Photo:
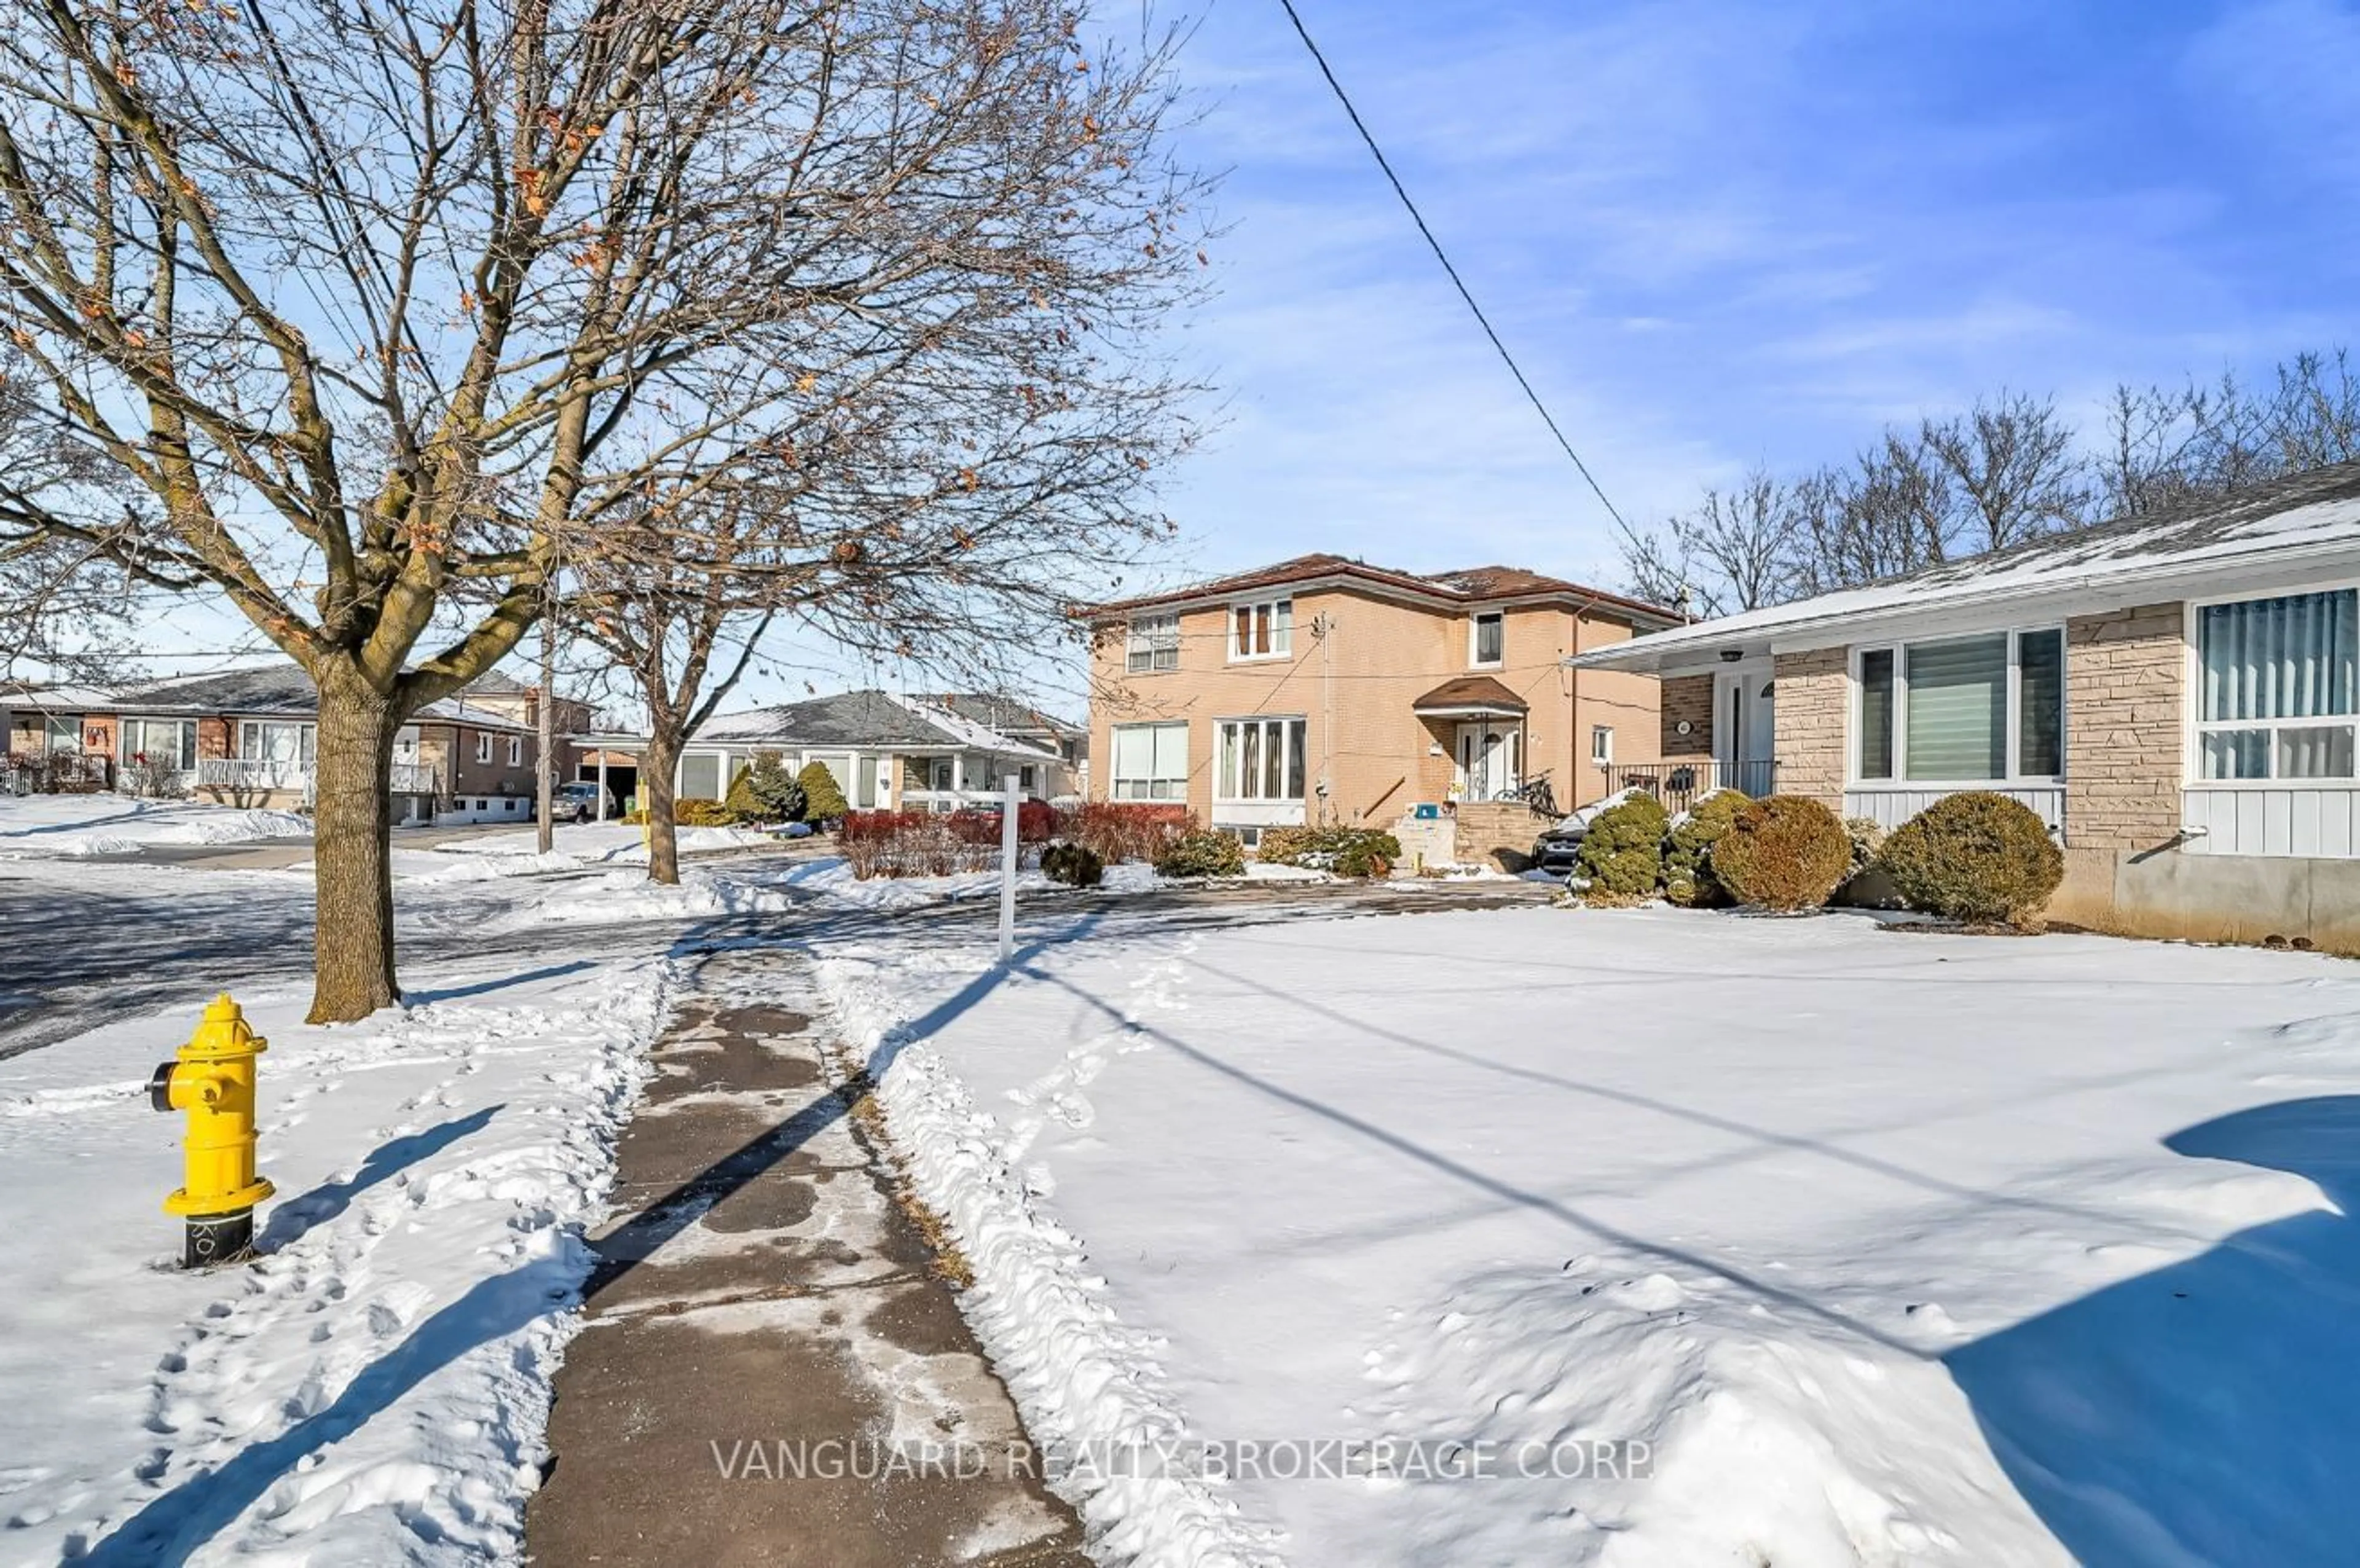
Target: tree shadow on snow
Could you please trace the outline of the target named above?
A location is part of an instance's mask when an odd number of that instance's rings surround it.
[[[1994,1455],[2027,1501],[2076,1559],[2090,1563],[2344,1563],[2354,1560],[2360,1524],[2360,1222],[2350,1217],[2360,1193],[2360,1095],[2282,1101],[2204,1122],[2164,1140],[2177,1153],[2295,1172],[2312,1180],[2340,1212],[2317,1210],[2245,1229],[2191,1259],[2123,1281],[1953,1351],[1943,1359],[1973,1408]]]
[[[505,1105],[497,1104],[418,1132],[388,1140],[372,1150],[350,1179],[324,1182],[299,1195],[277,1203],[255,1247],[266,1255],[290,1244],[314,1226],[333,1220],[344,1212],[355,1196],[485,1127]]]

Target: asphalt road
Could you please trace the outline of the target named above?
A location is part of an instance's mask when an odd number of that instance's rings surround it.
[[[32,871],[0,863],[0,1060],[172,1006],[196,1007],[220,989],[300,981],[312,965],[312,889],[307,877],[253,874],[199,875],[173,867],[115,865],[61,875],[55,862]],[[408,975],[464,961],[471,970],[486,960],[558,961],[585,950],[695,953],[896,934],[977,940],[998,918],[995,900],[978,898],[894,911],[855,909],[815,895],[788,911],[751,916],[588,925],[553,924],[486,932],[478,909],[463,898],[414,900],[396,915],[400,961]],[[1021,939],[1053,942],[1158,930],[1531,904],[1554,891],[1535,883],[1485,881],[1459,884],[1266,883],[1183,887],[1121,895],[1056,891],[1025,895],[1019,912]]]

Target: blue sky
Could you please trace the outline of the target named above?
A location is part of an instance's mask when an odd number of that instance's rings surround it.
[[[1634,519],[1662,516],[1758,462],[1786,470],[1841,457],[1888,422],[1952,408],[2003,385],[2052,396],[2089,422],[2112,384],[2257,369],[2300,348],[2351,343],[2360,268],[2360,6],[2319,0],[2226,4],[1595,4],[1564,0],[1296,0],[1306,22],[1480,299],[1616,505]],[[1612,583],[1615,566],[1606,518],[1480,337],[1272,0],[1213,0],[1182,62],[1202,118],[1185,134],[1185,157],[1224,169],[1212,299],[1185,330],[1184,356],[1221,388],[1220,425],[1164,496],[1185,530],[1177,577],[1328,549],[1421,571],[1500,561]],[[896,674],[842,668],[821,648],[787,648],[747,695],[768,700]],[[1078,710],[1079,670],[1043,670],[1043,690]]]

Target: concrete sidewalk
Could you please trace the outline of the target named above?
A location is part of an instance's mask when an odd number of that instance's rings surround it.
[[[1008,1460],[1022,1435],[1011,1400],[970,1335],[930,1248],[843,1094],[832,1089],[803,959],[773,949],[714,956],[652,1058],[659,1073],[620,1144],[616,1218],[592,1240],[600,1259],[587,1291],[586,1322],[558,1377],[549,1439],[554,1465],[528,1510],[528,1555],[544,1564],[760,1564],[789,1568],[918,1568],[939,1563],[1087,1565],[1074,1514]],[[881,1462],[930,1444],[955,1457],[929,1469]]]

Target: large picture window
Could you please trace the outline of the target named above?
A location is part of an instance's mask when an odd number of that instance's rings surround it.
[[[1299,801],[1305,798],[1305,718],[1292,717],[1222,721],[1218,726],[1218,743],[1215,799],[1223,801]]]
[[[1114,755],[1111,787],[1113,799],[1120,800],[1181,800],[1186,799],[1188,725],[1185,723],[1114,725],[1112,735]]]
[[[145,756],[150,767],[190,772],[197,768],[197,725],[193,720],[130,718],[124,721],[124,736],[119,754],[126,760]]]
[[[2199,773],[2205,780],[2354,778],[2355,689],[2360,683],[2360,604],[2353,588],[2202,606],[2198,612],[2199,714]]]
[[[2056,627],[1861,649],[1854,659],[1857,700],[1853,774],[1860,780],[1951,784],[2054,779],[2063,773],[2064,680],[2063,633]]]
[[[1287,597],[1256,603],[1233,605],[1229,657],[1234,660],[1285,656],[1291,653],[1292,603]]]
[[[1126,672],[1133,674],[1175,670],[1179,668],[1180,640],[1179,618],[1175,614],[1134,617],[1127,626]]]
[[[307,766],[314,761],[316,747],[316,727],[307,724],[242,721],[240,724],[239,757]]]

